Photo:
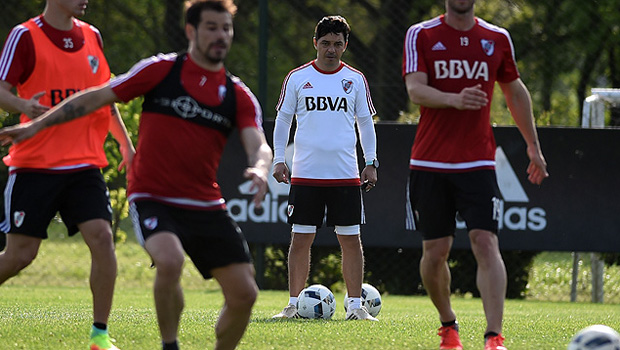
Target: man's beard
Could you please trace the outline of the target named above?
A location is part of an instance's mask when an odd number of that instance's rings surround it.
[[[220,43],[215,43],[211,45],[205,50],[201,50],[204,58],[209,62],[213,64],[218,64],[224,61],[224,60],[226,56],[227,52],[222,53],[224,54],[218,55],[214,54],[210,54],[213,45],[219,44]]]

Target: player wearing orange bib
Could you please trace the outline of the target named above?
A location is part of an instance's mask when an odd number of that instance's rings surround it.
[[[189,42],[188,53],[159,55],[140,61],[126,74],[118,76],[109,83],[74,95],[49,112],[30,123],[7,128],[0,131],[0,141],[20,142],[53,125],[75,120],[92,110],[115,101],[128,101],[139,96],[144,95],[139,130],[139,141],[135,159],[131,166],[128,182],[130,209],[136,234],[156,266],[154,297],[163,350],[176,350],[180,347],[177,338],[184,304],[181,279],[186,253],[205,279],[215,278],[220,285],[225,301],[215,327],[215,349],[234,349],[245,332],[258,291],[249,249],[240,229],[228,213],[215,177],[228,135],[236,128],[247,155],[247,166],[243,175],[252,182],[251,188],[256,191],[253,203],[259,208],[268,188],[266,175],[272,156],[262,128],[262,112],[258,102],[246,85],[226,71],[224,62],[233,40],[233,17],[237,8],[232,0],[202,0],[191,2],[186,12],[185,34]]]
[[[109,130],[119,142],[125,163],[131,162],[134,150],[115,106],[106,106],[91,113],[83,119],[50,128],[30,139],[12,146],[4,160],[10,171],[5,191],[5,219],[0,225],[1,230],[8,233],[6,251],[0,255],[0,284],[15,275],[35,258],[43,239],[47,238],[47,225],[58,212],[68,229],[69,236],[80,231],[91,252],[92,264],[90,283],[93,296],[93,321],[90,350],[117,349],[111,342],[107,329],[117,269],[110,223],[112,219],[107,190],[100,169],[108,165],[103,145]],[[86,2],[78,0],[48,0],[43,14],[16,26],[6,40],[0,61],[0,107],[11,112],[20,112],[20,123],[27,123],[74,93],[107,82],[110,78],[110,70],[103,53],[101,36],[96,28],[75,18],[84,14]],[[16,87],[17,96],[10,91]]]

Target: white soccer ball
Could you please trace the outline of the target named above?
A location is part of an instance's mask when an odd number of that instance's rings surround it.
[[[332,292],[325,286],[318,284],[314,284],[302,290],[298,296],[297,309],[300,317],[310,319],[330,319],[335,312],[336,304],[335,298]]]
[[[366,307],[368,311],[371,316],[376,317],[379,313],[382,306],[382,302],[381,295],[377,289],[373,286],[364,282],[362,285],[361,300],[361,304]],[[344,298],[344,303],[345,313],[348,309],[348,292]]]
[[[572,339],[568,346],[568,350],[620,350],[620,335],[613,329],[604,325],[593,325],[579,331]]]

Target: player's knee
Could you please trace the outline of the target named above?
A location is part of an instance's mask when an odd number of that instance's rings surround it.
[[[292,240],[289,251],[293,253],[301,253],[309,251],[311,246],[313,242],[313,237],[309,235],[303,234],[295,234]]]
[[[165,277],[169,279],[176,279],[180,278],[184,264],[184,256],[164,256],[162,257],[158,257],[154,262],[157,270],[157,274],[162,277]]]
[[[14,275],[28,266],[33,262],[37,255],[37,251],[31,252],[33,251],[23,251],[18,254],[11,254],[8,258],[6,262],[8,266],[10,266],[12,271]]]
[[[247,311],[251,309],[257,300],[258,292],[256,288],[249,286],[241,290],[236,291],[230,295],[226,297],[226,303],[229,308],[236,310],[243,311]]]
[[[86,243],[92,246],[96,247],[96,249],[101,249],[109,247],[113,249],[114,248],[113,235],[109,226],[105,225],[101,225],[96,227],[93,227],[87,231],[83,229],[82,233],[85,238]]]
[[[478,234],[471,234],[471,244],[475,255],[477,253],[482,254],[494,254],[498,249],[497,237],[491,232],[484,231]]]

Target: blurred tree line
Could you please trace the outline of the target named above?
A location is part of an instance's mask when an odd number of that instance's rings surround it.
[[[414,121],[417,114],[417,107],[409,104],[401,77],[402,49],[405,32],[411,24],[444,13],[444,0],[332,0],[248,1],[236,0],[239,8],[235,21],[235,41],[226,66],[246,82],[257,95],[265,96],[262,102],[266,118],[274,118],[282,80],[291,69],[314,58],[316,53],[311,43],[314,27],[323,15],[340,14],[346,17],[352,28],[349,46],[343,59],[366,74],[378,113],[378,119],[384,121]],[[507,28],[511,33],[522,78],[531,91],[539,125],[579,126],[583,99],[589,94],[589,87],[620,87],[620,0],[579,1],[575,0],[497,0],[477,2],[476,14],[487,21]],[[183,50],[187,43],[183,30],[183,0],[90,1],[84,19],[98,27],[103,34],[106,54],[114,74],[126,72],[138,60],[156,53]],[[45,0],[4,0],[0,20],[0,37],[5,38],[13,26],[43,11]],[[494,103],[493,121],[498,124],[511,124],[511,118],[505,107],[502,94],[498,93]],[[260,33],[266,33],[267,50],[265,55],[266,71],[261,77],[259,62]],[[614,109],[609,125],[620,125],[620,118]]]
[[[409,103],[401,76],[402,47],[406,30],[412,23],[431,18],[444,12],[444,0],[332,0],[248,1],[236,0],[239,7],[235,22],[235,41],[227,62],[228,70],[242,78],[257,95],[264,96],[262,103],[266,119],[274,118],[282,80],[291,69],[314,58],[316,53],[312,45],[314,27],[319,19],[328,14],[340,14],[346,17],[352,28],[349,45],[344,60],[364,72],[368,80],[378,114],[378,121],[416,122],[417,107]],[[522,78],[532,93],[536,118],[539,125],[579,126],[583,100],[589,93],[589,87],[620,87],[620,0],[579,1],[575,0],[499,0],[495,1],[479,1],[476,6],[477,16],[508,29],[511,33]],[[124,73],[140,59],[157,53],[184,50],[187,44],[183,29],[183,0],[90,1],[84,20],[97,26],[103,35],[106,55],[114,74]],[[3,0],[3,9],[0,13],[0,37],[5,38],[14,26],[42,12],[46,0]],[[493,101],[493,122],[500,125],[513,124],[499,91]],[[139,103],[121,108],[133,112],[124,116],[131,133],[137,132]],[[620,126],[620,116],[617,108],[611,108],[608,125]],[[260,41],[268,43],[263,66],[259,65]],[[6,116],[0,120],[3,126],[17,122],[15,116]],[[110,172],[111,181],[122,188],[124,177],[118,179]],[[115,154],[110,154],[113,163]]]

